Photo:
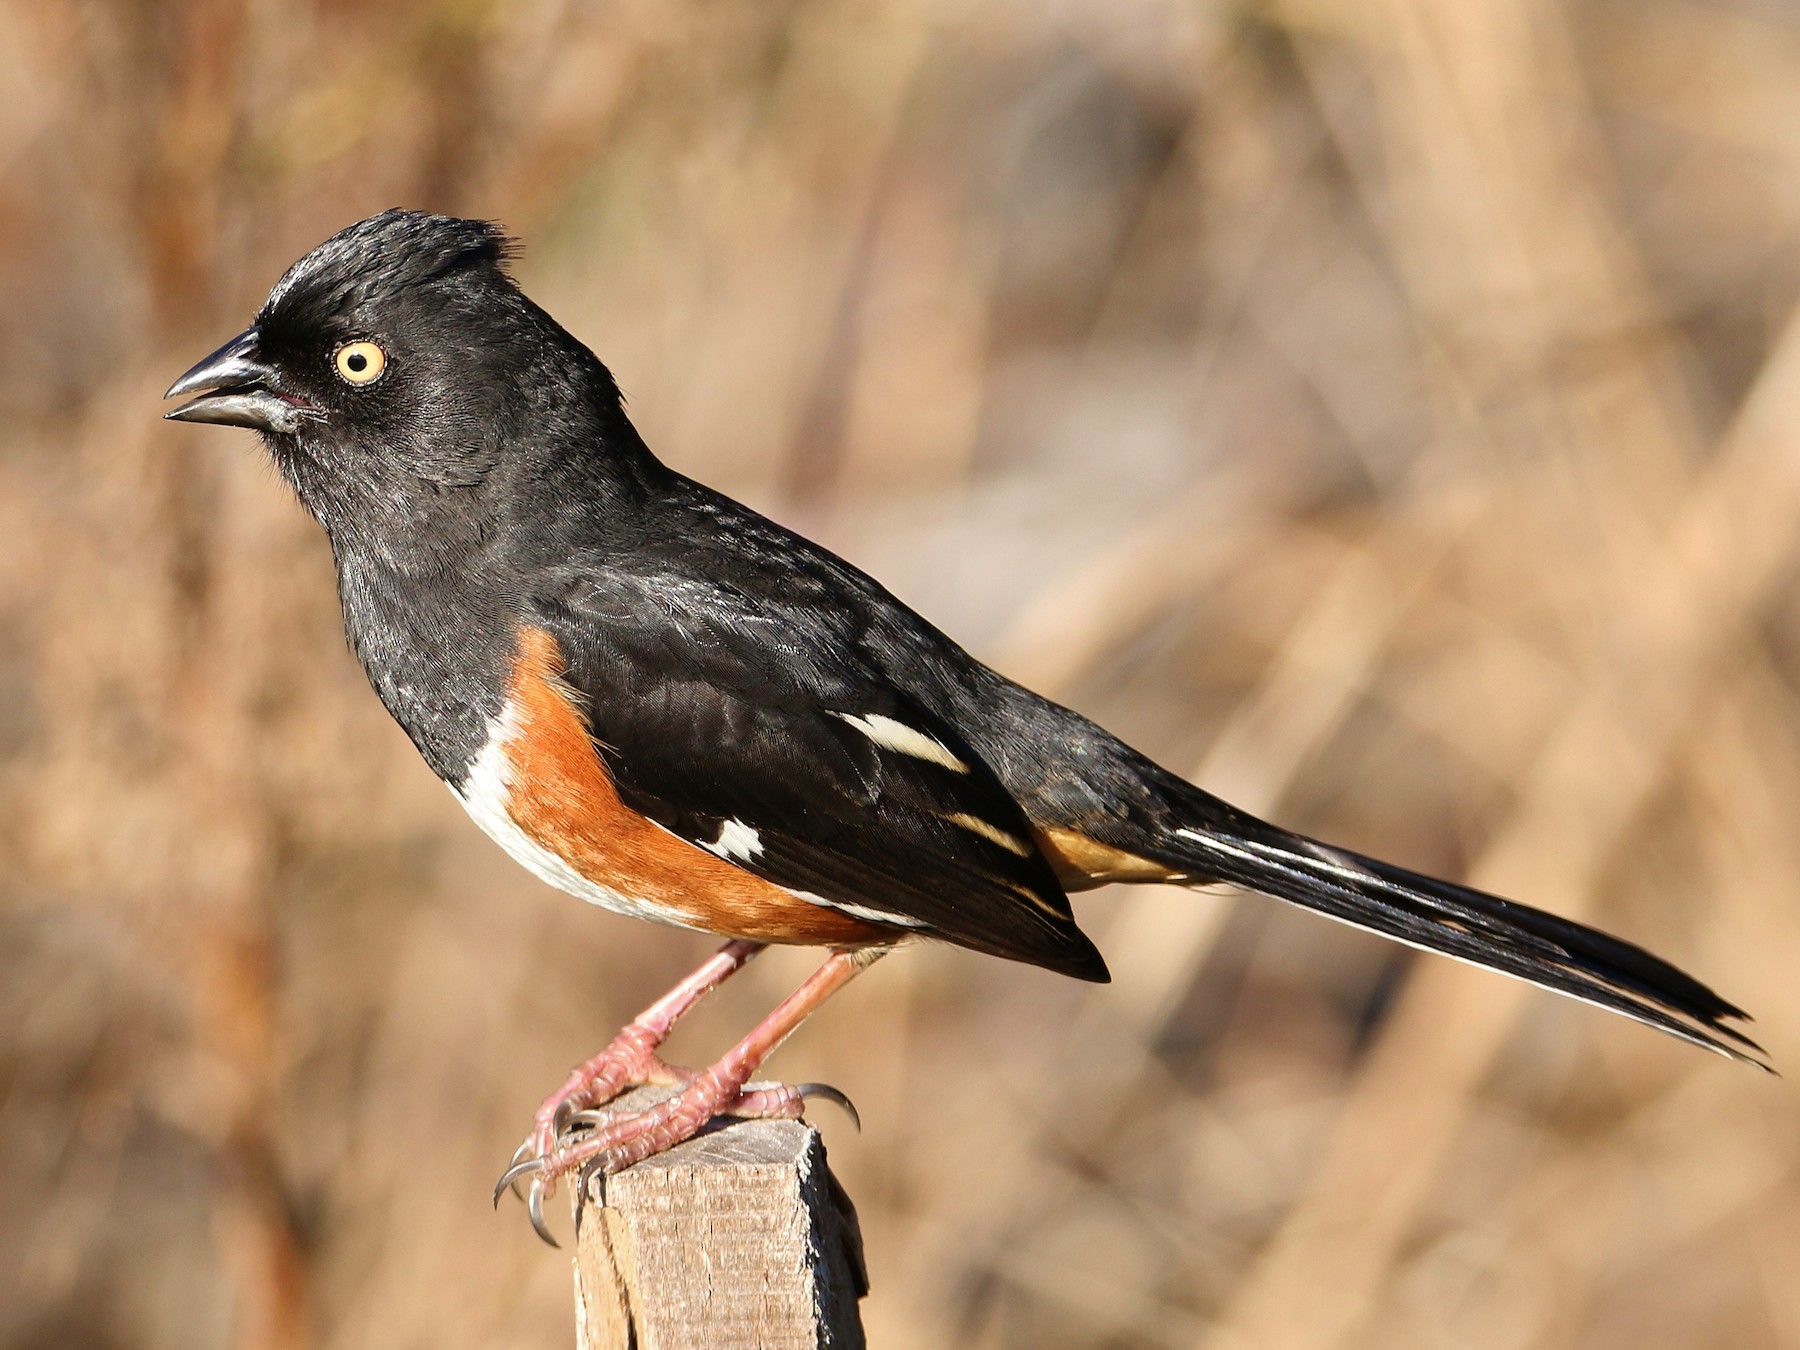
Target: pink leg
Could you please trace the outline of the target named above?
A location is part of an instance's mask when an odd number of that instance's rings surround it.
[[[831,1093],[814,1085],[780,1086],[744,1092],[746,1083],[771,1053],[827,998],[886,952],[886,948],[834,952],[808,980],[710,1068],[689,1077],[681,1092],[647,1110],[618,1116],[577,1138],[561,1135],[549,1147],[516,1162],[501,1180],[498,1190],[530,1176],[529,1200],[535,1227],[550,1241],[540,1218],[543,1197],[552,1193],[558,1178],[591,1165],[610,1174],[692,1137],[715,1116],[798,1117],[808,1096]]]
[[[764,944],[736,939],[723,945],[714,955],[626,1026],[603,1051],[572,1070],[563,1086],[544,1101],[535,1115],[533,1132],[514,1158],[549,1155],[573,1113],[604,1105],[629,1088],[647,1083],[686,1081],[690,1074],[663,1062],[656,1052],[681,1018],[762,950]]]

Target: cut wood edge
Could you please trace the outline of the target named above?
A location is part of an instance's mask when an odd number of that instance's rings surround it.
[[[864,1345],[858,1301],[869,1291],[859,1226],[853,1205],[830,1171],[820,1133],[800,1120],[730,1121],[610,1178],[592,1177],[574,1200],[576,1321],[580,1350],[669,1350],[700,1345],[719,1350],[786,1350],[790,1347],[860,1348]],[[640,1110],[664,1092],[625,1097],[620,1109]]]

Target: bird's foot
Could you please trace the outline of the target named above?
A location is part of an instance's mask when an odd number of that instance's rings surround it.
[[[495,1188],[495,1202],[507,1188],[527,1187],[524,1194],[533,1228],[547,1244],[558,1246],[544,1219],[543,1200],[554,1195],[559,1179],[575,1174],[583,1185],[593,1175],[611,1175],[692,1137],[719,1116],[746,1119],[800,1119],[807,1099],[819,1098],[837,1103],[860,1125],[854,1106],[842,1092],[825,1084],[750,1084],[720,1072],[720,1065],[699,1075],[656,1062],[669,1076],[647,1081],[681,1081],[685,1085],[670,1097],[641,1111],[603,1110],[593,1106],[564,1108],[571,1098],[567,1087],[545,1104],[556,1131],[541,1145],[537,1129],[521,1146]]]
[[[572,1070],[564,1084],[541,1104],[535,1115],[532,1130],[516,1152],[513,1160],[551,1155],[577,1116],[596,1111],[632,1088],[649,1085],[686,1083],[694,1076],[691,1070],[668,1064],[655,1051],[660,1040],[635,1023],[623,1029],[605,1049]]]
[[[748,1080],[765,1059],[829,995],[882,955],[886,948],[834,952],[813,975],[711,1067],[697,1074],[665,1064],[655,1053],[676,1019],[698,999],[760,949],[753,943],[735,940],[623,1031],[608,1049],[573,1072],[568,1082],[539,1109],[534,1128],[495,1187],[494,1198],[522,1183],[533,1227],[548,1244],[557,1245],[544,1222],[543,1203],[564,1175],[611,1174],[694,1136],[714,1117],[798,1118],[810,1097],[835,1101],[856,1121],[856,1111],[842,1092],[822,1084],[754,1085]],[[681,1086],[672,1096],[643,1110],[601,1109],[629,1085],[671,1081]]]

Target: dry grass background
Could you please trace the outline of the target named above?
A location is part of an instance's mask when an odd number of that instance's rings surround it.
[[[282,265],[341,224],[395,202],[498,217],[526,239],[526,286],[613,365],[660,454],[849,553],[1003,669],[1093,714],[1211,787],[1310,832],[1589,918],[1678,959],[1754,1010],[1778,1064],[1800,1066],[1800,317],[1800,16],[1783,0],[988,0],[457,0],[453,3],[0,0],[0,1345],[11,1348],[567,1345],[568,1268],[485,1196],[539,1095],[707,944],[591,911],[526,879],[476,834],[383,716],[342,645],[324,545],[243,437],[158,422],[162,384],[244,321]],[[860,1102],[867,1132],[824,1124],[869,1236],[877,1347],[1800,1347],[1800,1116],[1793,1089],[1588,1010],[1248,899],[1120,891],[1078,901],[1118,981],[1100,990],[942,949],[887,962],[782,1052],[784,1076],[833,1080]],[[806,959],[778,953],[703,1011],[675,1048],[704,1056],[799,976]]]

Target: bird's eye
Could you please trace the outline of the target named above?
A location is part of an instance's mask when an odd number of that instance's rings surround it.
[[[337,349],[333,358],[336,371],[346,382],[355,385],[367,385],[379,378],[385,369],[387,358],[382,348],[372,341],[360,340],[344,344]]]

